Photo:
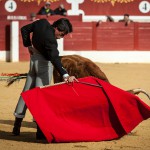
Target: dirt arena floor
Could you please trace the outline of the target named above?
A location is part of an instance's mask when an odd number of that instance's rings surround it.
[[[150,119],[145,120],[140,124],[129,134],[117,140],[96,142],[62,143],[40,143],[36,141],[35,136],[36,131],[36,127],[34,122],[32,122],[32,117],[29,111],[27,111],[27,114],[23,121],[21,131],[21,135],[17,137],[12,136],[11,132],[13,127],[14,119],[13,113],[20,94],[24,85],[25,80],[22,80],[13,84],[12,86],[6,88],[6,81],[1,80],[0,83],[0,150],[150,150]],[[135,88],[141,88],[145,90],[150,94],[150,64],[103,64],[97,63],[100,67],[106,74],[112,84],[116,86],[125,90]],[[14,63],[4,62],[0,62],[0,73],[26,73],[29,67],[29,63],[27,62]],[[139,97],[146,103],[150,106],[150,100],[143,94],[139,94]]]

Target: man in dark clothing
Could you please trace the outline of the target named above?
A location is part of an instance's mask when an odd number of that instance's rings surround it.
[[[124,22],[125,24],[125,26],[127,26],[134,21],[129,18],[131,16],[128,14],[124,14],[124,18],[121,20],[118,21],[120,22]]]
[[[45,5],[46,6],[41,7],[41,8],[37,14],[40,15],[44,15],[49,16],[54,14],[53,10],[50,8],[50,4],[51,6],[50,2],[46,2]]]
[[[73,76],[69,76],[69,75],[62,65],[59,56],[59,52],[57,49],[57,39],[63,38],[66,35],[71,32],[72,32],[72,26],[68,19],[62,18],[53,23],[53,25],[49,25],[51,24],[45,19],[38,20],[33,22],[33,23],[26,25],[21,28],[21,32],[23,41],[23,45],[28,48],[31,57],[30,58],[30,68],[27,77],[25,85],[23,91],[24,91],[40,86],[49,85],[51,81],[53,73],[53,66],[55,67],[63,78],[65,82],[72,82],[76,80],[77,82],[77,79]],[[15,121],[13,131],[12,133],[15,135],[19,135],[20,133],[21,122],[25,116],[26,110],[27,108],[21,96],[20,97],[14,113],[15,117]],[[39,128],[37,126],[37,139],[39,139],[38,135],[40,136],[40,134],[38,134]],[[32,43],[30,37],[30,33],[32,33]]]
[[[65,9],[63,4],[60,4],[59,7],[54,10],[54,15],[61,15],[66,16],[67,14],[67,13],[66,9]]]

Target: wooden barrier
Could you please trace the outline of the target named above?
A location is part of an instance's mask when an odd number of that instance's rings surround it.
[[[10,49],[10,21],[0,21],[0,51],[9,51]]]
[[[96,22],[83,22],[78,18],[72,17],[71,21],[73,25],[73,33],[67,35],[64,39],[64,51],[93,51],[91,50],[101,51],[150,51],[149,41],[150,39],[150,23],[131,23],[130,25],[126,26],[122,23],[115,22],[111,23],[101,23],[97,28],[96,26]],[[0,51],[3,50],[10,50],[10,21],[0,21],[0,27],[2,32],[0,32]],[[22,61],[29,60],[29,55],[27,50],[28,49],[23,46],[22,41],[21,34],[19,31],[19,60]],[[31,23],[31,21],[27,21],[21,20],[23,21],[19,21],[19,28],[29,23]],[[53,21],[59,19],[59,17],[56,19],[55,15],[52,19],[51,17],[50,23],[54,22]]]
[[[150,39],[150,23],[139,23],[138,25],[137,23],[136,30],[137,30],[136,37],[138,41],[137,42],[138,45],[137,46],[138,50],[143,50],[150,51],[150,43],[149,45]]]
[[[85,50],[93,50],[102,51],[100,50],[107,51],[123,51],[121,50],[130,51],[135,50],[140,51],[144,50],[149,51],[150,49],[149,43],[150,37],[150,23],[132,23],[127,26],[124,25],[124,23],[118,22],[102,23],[97,27],[96,28],[96,23],[84,23],[74,22],[73,24],[74,28],[74,32],[70,35],[65,37],[64,42],[64,50],[78,50],[76,51]]]
[[[92,50],[93,45],[92,40],[93,42],[92,37],[92,30],[93,32],[92,24],[90,21],[89,23],[81,22],[83,23],[79,22],[72,22],[73,26],[73,33],[70,34],[64,37],[64,50],[74,50],[78,51],[83,50]]]

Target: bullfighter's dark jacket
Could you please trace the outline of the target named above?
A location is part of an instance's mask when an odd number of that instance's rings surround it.
[[[21,28],[21,33],[23,41],[24,46],[27,47],[31,46],[32,45],[46,58],[44,59],[51,61],[52,63],[56,68],[61,75],[67,74],[67,72],[63,67],[61,63],[59,55],[59,50],[58,52],[57,45],[58,47],[57,41],[55,37],[55,31],[53,27],[48,21],[49,20],[43,19],[39,19],[41,20],[34,21],[33,23],[26,25]],[[31,32],[32,34],[32,42],[31,39]]]

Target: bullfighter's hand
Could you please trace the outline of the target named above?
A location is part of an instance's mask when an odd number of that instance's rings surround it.
[[[78,82],[79,82],[76,78],[75,76],[69,76],[67,77],[63,80],[67,83],[71,83],[75,81]]]
[[[30,47],[29,45],[28,50],[31,56],[32,54],[33,56],[33,49],[34,49],[31,45]]]

